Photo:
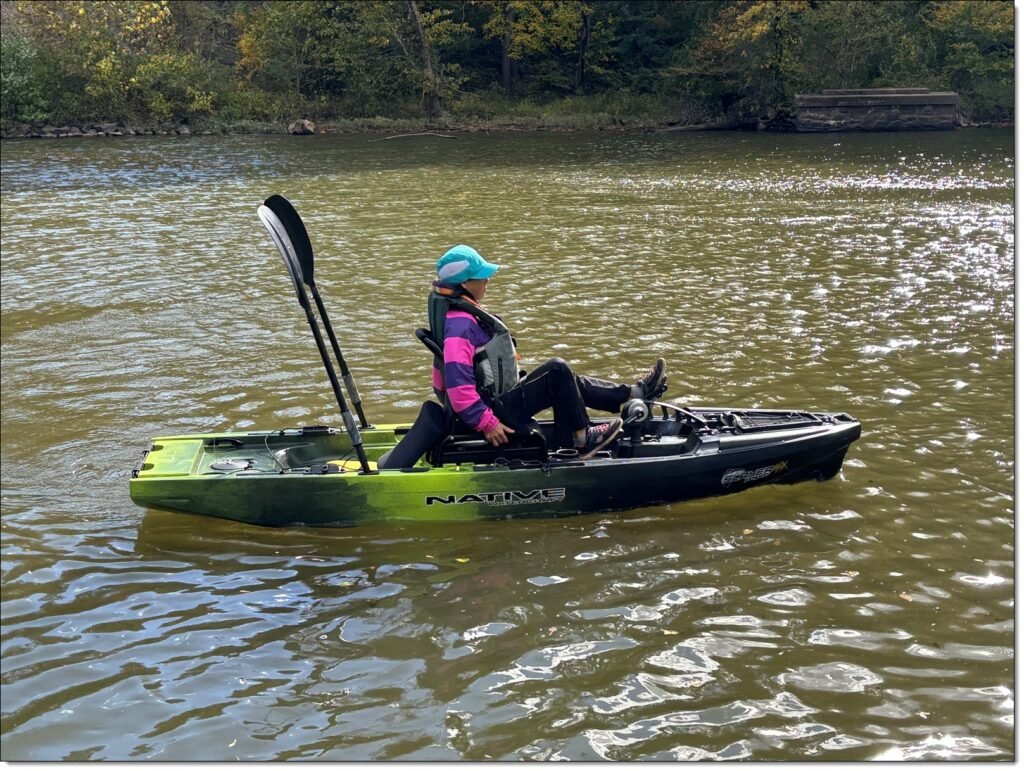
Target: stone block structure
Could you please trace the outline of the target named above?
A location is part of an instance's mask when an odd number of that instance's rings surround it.
[[[950,130],[956,127],[959,102],[958,94],[954,92],[938,92],[923,88],[883,88],[879,89],[840,89],[824,90],[819,94],[803,94],[795,96],[796,130],[806,132],[934,130]]]

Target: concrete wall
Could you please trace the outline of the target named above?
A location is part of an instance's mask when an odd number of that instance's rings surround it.
[[[920,88],[887,89],[841,89],[825,90],[820,94],[804,94],[795,96],[796,130],[808,132],[851,131],[946,130],[956,128],[959,97],[955,92],[935,92]]]

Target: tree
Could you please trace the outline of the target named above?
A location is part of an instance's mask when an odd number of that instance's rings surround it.
[[[725,113],[750,126],[785,116],[790,97],[797,91],[837,87],[924,86],[959,91],[965,111],[981,122],[1013,119],[1014,6],[1007,0],[451,0],[0,0],[2,122],[60,123],[138,119],[185,121],[208,115],[227,121],[293,119],[298,111],[319,118],[377,116],[437,120],[448,109],[491,115],[510,107],[497,93],[540,103],[576,95],[599,98],[571,100],[573,107],[608,112],[631,108],[638,95],[670,95],[693,122],[715,120]]]
[[[809,0],[743,0],[724,4],[696,46],[687,74],[707,83],[708,79],[726,111],[735,106],[740,121],[749,124],[764,120],[773,120],[784,109],[790,90],[789,85],[797,68],[794,54],[798,47],[801,31],[798,18],[810,8]]]
[[[43,91],[42,84],[36,74],[39,59],[37,50],[27,38],[4,29],[0,35],[0,62],[0,119],[5,127],[18,122],[32,123],[45,121],[48,116],[49,105]]]
[[[513,55],[513,37],[515,29],[516,7],[519,3],[509,0],[474,0],[475,4],[487,8],[490,13],[490,18],[483,24],[483,31],[486,37],[500,41],[501,71],[501,85],[504,95],[510,99],[514,94],[513,82],[517,77],[517,60]]]
[[[528,64],[535,64],[534,84],[544,90],[555,90],[562,93],[569,93],[581,88],[587,71],[592,5],[581,0],[480,0],[493,11],[483,28],[484,35],[502,42],[502,61],[503,85],[507,95],[512,95],[514,89],[512,75]]]
[[[32,75],[37,90],[46,95],[46,109],[37,111],[36,117],[59,122],[74,120],[127,120],[150,112],[152,104],[158,102],[165,107],[168,115],[182,116],[192,111],[208,111],[212,106],[212,93],[201,90],[204,69],[190,67],[191,62],[178,58],[174,49],[172,15],[167,0],[122,0],[118,2],[87,2],[83,0],[21,0],[6,9],[7,18],[35,51]],[[148,90],[139,74],[151,75],[163,65],[180,73],[181,88],[175,91],[158,86]]]
[[[308,96],[317,93],[317,86],[321,84],[327,54],[333,43],[334,26],[330,22],[330,5],[316,0],[295,0],[286,3],[274,2],[255,7],[250,13],[243,13],[240,23],[242,30],[238,43],[239,57],[237,67],[250,81],[255,80],[261,85],[272,90],[289,90],[297,96]]]
[[[961,93],[973,107],[977,117],[992,120],[1009,120],[1013,114],[1014,58],[1014,5],[1006,0],[947,0],[928,3],[923,14],[926,27],[938,42],[937,68],[946,76],[949,87]]]
[[[419,48],[422,65],[423,96],[426,116],[431,119],[440,118],[443,112],[442,91],[441,79],[434,63],[435,54],[426,34],[420,13],[418,0],[407,0],[408,13]]]
[[[574,85],[574,92],[581,93],[586,92],[587,80],[587,54],[590,42],[591,28],[591,19],[593,12],[593,8],[586,4],[580,4],[580,24],[578,36],[578,52],[576,74]]]

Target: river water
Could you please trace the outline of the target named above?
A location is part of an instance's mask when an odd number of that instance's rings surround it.
[[[981,129],[936,134],[776,135],[742,133],[509,135],[139,138],[2,143],[2,754],[4,760],[339,760],[1010,759],[1014,753],[1013,132]],[[837,479],[622,513],[557,520],[274,530],[134,507],[128,496],[129,471],[155,434],[341,423],[305,322],[278,256],[254,212],[275,191],[288,197],[303,215],[317,253],[318,282],[373,422],[409,421],[429,391],[429,356],[415,338],[435,257],[460,240],[503,264],[487,299],[512,327],[530,366],[558,354],[586,373],[631,380],[661,354],[670,361],[669,398],[682,404],[848,411],[863,422],[864,433]]]

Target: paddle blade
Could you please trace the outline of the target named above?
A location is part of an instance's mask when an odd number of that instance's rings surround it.
[[[257,211],[258,216],[268,231],[272,240],[280,252],[290,275],[300,303],[304,307],[308,307],[308,299],[302,286],[302,271],[295,250],[294,244],[288,231],[276,213],[266,206],[261,204]]]
[[[307,285],[312,286],[314,282],[314,262],[313,251],[308,233],[302,220],[295,208],[287,199],[280,195],[275,194],[265,200],[264,205],[276,215],[287,231],[294,248],[294,252],[301,270],[302,279]]]

